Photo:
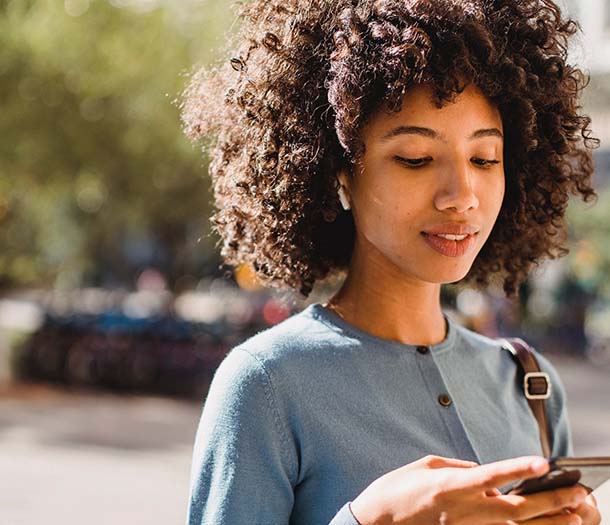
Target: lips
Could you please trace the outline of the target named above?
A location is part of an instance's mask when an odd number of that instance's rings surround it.
[[[443,255],[450,257],[458,257],[466,254],[474,243],[475,237],[479,232],[479,228],[471,224],[459,223],[447,223],[437,225],[420,232],[430,247]],[[448,238],[443,236],[450,236]]]
[[[422,233],[435,235],[442,234],[461,235],[465,234],[472,235],[476,234],[481,229],[476,226],[471,224],[465,223],[447,222],[449,223],[438,224],[426,229]]]

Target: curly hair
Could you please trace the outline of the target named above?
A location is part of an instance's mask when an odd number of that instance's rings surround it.
[[[559,7],[550,0],[275,0],[255,0],[247,4],[238,3],[239,29],[227,46],[230,58],[217,66],[201,68],[193,74],[183,94],[181,106],[184,131],[192,140],[205,139],[217,210],[211,219],[213,229],[221,236],[221,255],[228,264],[250,263],[261,281],[269,286],[294,289],[307,298],[315,283],[348,268],[355,237],[353,216],[339,207],[336,174],[342,168],[349,172],[364,152],[359,130],[382,105],[399,112],[406,89],[420,82],[430,83],[437,108],[452,100],[470,83],[474,83],[500,112],[505,132],[504,156],[506,191],[500,214],[488,239],[463,281],[482,287],[499,278],[507,295],[513,296],[532,268],[544,259],[567,255],[565,215],[570,193],[589,201],[597,196],[591,184],[593,165],[591,151],[600,142],[590,134],[590,118],[580,112],[579,98],[589,79],[581,70],[567,62],[568,39],[580,29],[575,21],[563,16]]]

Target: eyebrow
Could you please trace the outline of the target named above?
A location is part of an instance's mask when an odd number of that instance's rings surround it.
[[[418,135],[443,141],[447,141],[444,135],[430,128],[415,126],[408,126],[402,125],[392,129],[381,138],[381,142],[386,142],[397,136],[407,134]],[[495,128],[486,128],[477,130],[468,137],[469,140],[485,137],[494,136],[503,139],[503,136],[499,129]]]

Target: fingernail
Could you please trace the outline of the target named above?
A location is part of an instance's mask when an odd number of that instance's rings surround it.
[[[548,464],[547,460],[543,458],[538,458],[532,462],[531,466],[535,471],[544,470],[542,469],[548,465]]]
[[[585,501],[587,495],[584,491],[580,490],[573,496],[572,500],[574,504],[578,504],[584,502],[584,499]]]

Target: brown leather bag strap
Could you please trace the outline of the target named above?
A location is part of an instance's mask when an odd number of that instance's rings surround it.
[[[548,374],[541,371],[538,361],[532,352],[528,344],[520,338],[510,338],[502,340],[504,348],[510,352],[518,366],[519,370],[519,381],[523,384],[524,392],[533,413],[538,423],[540,432],[540,438],[543,454],[547,458],[551,457],[550,435],[544,400],[550,397],[551,389],[552,385]]]

